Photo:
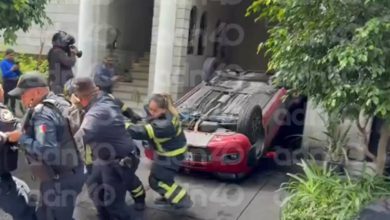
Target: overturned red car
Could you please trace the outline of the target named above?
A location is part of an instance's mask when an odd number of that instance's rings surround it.
[[[287,92],[284,88],[278,89],[270,84],[270,76],[262,73],[228,70],[221,70],[214,73],[210,80],[204,81],[178,100],[176,104],[180,113],[188,144],[188,150],[183,167],[190,170],[210,172],[222,177],[233,178],[240,178],[251,172],[270,147],[271,143],[281,126],[291,101],[282,101]],[[148,158],[153,158],[153,151],[145,150]]]

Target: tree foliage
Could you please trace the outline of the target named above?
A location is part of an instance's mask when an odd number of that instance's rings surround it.
[[[260,45],[260,49],[265,48],[266,52],[270,57],[269,70],[276,72],[275,83],[289,88],[293,91],[311,97],[317,104],[321,103],[329,112],[337,112],[357,119],[362,111],[367,115],[389,118],[390,112],[390,0],[255,0],[248,10],[248,14],[255,14],[258,18],[267,20],[270,26],[268,40]]]
[[[16,40],[16,36],[15,32],[19,30],[26,32],[34,23],[43,26],[45,22],[49,20],[45,12],[45,6],[49,0],[0,0],[0,30],[4,39],[5,43],[12,43]]]

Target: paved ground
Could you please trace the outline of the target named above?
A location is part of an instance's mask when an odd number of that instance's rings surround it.
[[[290,169],[283,167],[279,167],[268,161],[263,162],[252,176],[239,183],[221,181],[209,175],[197,173],[187,174],[183,174],[177,179],[181,184],[187,188],[194,202],[194,207],[190,210],[184,213],[177,213],[159,210],[153,207],[153,201],[158,195],[148,188],[147,181],[149,172],[150,162],[144,158],[138,171],[138,175],[144,183],[147,191],[147,209],[142,213],[138,213],[134,211],[134,220],[170,220],[174,219],[187,220],[260,220],[275,220],[279,219],[280,206],[279,193],[277,191],[281,183],[287,180],[285,173]],[[77,220],[96,220],[96,212],[86,193],[86,189],[79,197],[78,205],[75,211],[75,216]],[[19,169],[14,174],[28,183],[34,193],[37,193],[38,182],[32,180],[30,172],[24,161],[22,154],[19,159]],[[0,210],[0,220],[12,220],[9,217]],[[131,209],[132,199],[128,198],[129,209]]]
[[[149,160],[143,160],[140,168],[138,174],[146,185],[147,193],[147,201],[148,207],[144,213],[138,213],[134,212],[134,219],[139,220],[170,220],[176,218],[182,220],[198,219],[207,220],[253,220],[258,219],[275,220],[279,219],[279,193],[276,191],[282,182],[286,181],[285,173],[283,169],[266,162],[249,178],[239,183],[225,182],[212,177],[213,176],[198,173],[194,174],[182,174],[178,179],[180,183],[187,188],[195,204],[192,209],[184,213],[177,213],[159,210],[153,207],[153,202],[157,195],[147,186],[148,169],[150,165]],[[75,214],[77,220],[96,220],[95,211],[85,191],[79,197],[79,202]],[[15,175],[27,181],[31,188],[36,191],[38,183],[31,180],[31,176],[28,169],[24,163],[24,158],[20,156],[20,168]],[[10,220],[3,212],[0,216],[0,220]],[[132,201],[129,197],[128,201],[130,210]]]

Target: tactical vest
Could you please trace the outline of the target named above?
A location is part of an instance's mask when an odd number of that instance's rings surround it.
[[[53,162],[45,160],[40,159],[33,155],[26,155],[29,161],[30,166],[33,174],[37,177],[42,181],[59,178],[61,176],[71,174],[75,172],[76,168],[80,167],[82,163],[80,157],[79,153],[77,149],[77,145],[72,134],[69,121],[67,117],[61,109],[60,107],[60,103],[53,99],[46,99],[41,103],[45,106],[51,109],[56,112],[63,117],[64,129],[62,133],[58,132],[57,135],[57,139],[60,140],[59,158],[54,158]]]
[[[9,172],[14,171],[17,167],[18,155],[18,151],[16,145],[17,144],[6,143],[2,146],[0,146],[0,174],[5,172]],[[2,104],[0,104],[0,131],[3,132],[8,132],[17,129],[17,121],[14,117],[12,113],[7,109],[7,107]]]

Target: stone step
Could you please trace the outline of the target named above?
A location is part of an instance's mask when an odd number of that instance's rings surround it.
[[[133,105],[139,106],[143,107],[144,104],[146,104],[148,99],[147,94],[133,93],[118,92],[114,91],[114,93],[113,93],[115,97],[123,101],[124,102],[128,102],[132,104]]]
[[[148,87],[148,82],[149,84],[148,80],[141,80],[135,79],[131,82],[117,82],[115,85],[115,87],[121,87],[123,86],[128,87],[126,86],[135,87]]]
[[[144,72],[131,72],[131,75],[134,80],[148,80],[149,76],[148,73]]]
[[[134,93],[147,94],[148,90],[148,87],[136,87],[127,85],[123,85],[121,86],[116,86],[115,85],[114,92],[121,93],[130,93],[128,94]]]
[[[149,70],[149,64],[133,64],[132,69],[131,67],[132,71],[143,72],[147,72],[148,74]]]

